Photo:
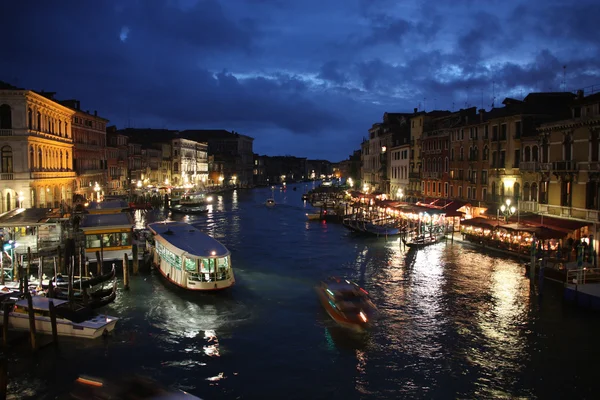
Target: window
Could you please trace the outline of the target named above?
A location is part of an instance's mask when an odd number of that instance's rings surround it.
[[[12,148],[9,146],[5,146],[1,148],[1,165],[2,173],[12,173],[13,171],[13,161]]]

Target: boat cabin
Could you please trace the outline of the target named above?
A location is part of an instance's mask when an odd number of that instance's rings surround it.
[[[84,215],[79,227],[85,236],[85,247],[86,255],[91,261],[95,259],[95,252],[100,251],[104,261],[121,260],[126,253],[131,260],[132,254],[132,242],[134,222],[130,214],[126,212],[124,213],[98,214],[90,214]]]
[[[185,288],[202,290],[204,287],[212,289],[215,283],[218,289],[229,286],[234,282],[230,253],[226,247],[208,235],[186,223],[170,222],[168,223],[153,223],[148,226],[154,235],[154,263],[159,266],[160,271],[170,280],[176,284]]]

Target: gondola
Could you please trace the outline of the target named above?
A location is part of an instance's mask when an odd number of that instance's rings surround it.
[[[112,287],[98,290],[90,293],[87,301],[87,306],[93,309],[99,308],[107,305],[111,303],[116,299],[117,293],[117,287],[115,282]],[[54,298],[62,300],[68,300],[68,292],[61,290],[57,290],[54,294]],[[79,291],[74,293],[73,300],[77,303],[83,304],[84,301],[82,292]]]
[[[114,265],[109,272],[105,274],[93,277],[85,277],[82,279],[77,279],[73,281],[73,288],[80,289],[87,289],[91,287],[108,281],[114,279],[116,273]],[[60,274],[56,282],[55,281],[55,286],[63,289],[68,287],[68,280],[65,280]],[[47,289],[47,285],[44,285],[44,289]]]

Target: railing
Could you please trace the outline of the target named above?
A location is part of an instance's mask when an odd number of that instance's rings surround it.
[[[72,178],[76,177],[76,175],[75,171],[55,171],[51,172],[30,172],[30,178],[33,179],[40,179],[61,178]]]
[[[520,170],[524,172],[534,172],[539,170],[539,163],[536,161],[529,161],[527,162],[520,162],[519,167]]]
[[[577,162],[575,161],[560,161],[556,162],[553,162],[552,164],[554,170],[557,171],[577,171]]]
[[[409,175],[409,179],[420,179],[421,177],[421,173],[419,172],[410,172]]]
[[[566,283],[571,284],[600,283],[600,268],[579,268],[581,269],[568,270],[566,276]]]
[[[572,207],[544,204],[539,204],[538,209],[533,211],[552,216],[568,217],[582,219],[595,222],[599,221],[600,211],[591,209]]]
[[[12,129],[0,129],[0,136],[33,136],[40,137],[52,140],[64,142],[73,143],[72,138],[63,137],[58,135],[58,134],[40,131],[38,130],[19,128],[14,128]]]
[[[518,205],[520,211],[525,212],[530,212],[537,213],[538,211],[538,204],[540,203],[533,201],[520,201]]]
[[[14,178],[13,173],[1,173],[0,176],[0,180],[13,180]]]

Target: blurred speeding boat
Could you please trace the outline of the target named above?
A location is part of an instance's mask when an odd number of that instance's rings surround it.
[[[341,326],[355,331],[362,332],[371,327],[372,321],[378,310],[369,298],[367,291],[360,287],[355,283],[341,278],[333,277],[325,281],[322,281],[316,289],[320,301],[325,310],[333,320]]]
[[[146,378],[136,376],[115,381],[106,381],[98,378],[85,376],[80,376],[75,382],[75,384],[70,394],[71,398],[77,399],[116,400],[126,399],[153,400],[200,400],[202,399],[180,390],[175,391],[169,390],[156,382]]]

